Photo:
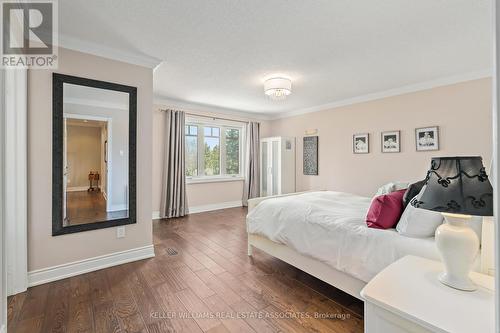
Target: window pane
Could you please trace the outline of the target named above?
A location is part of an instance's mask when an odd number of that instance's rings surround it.
[[[204,127],[204,136],[220,137],[220,129],[217,127]]]
[[[192,135],[196,136],[197,135],[197,131],[198,127],[196,126],[190,126],[190,129],[189,134]]]
[[[198,153],[197,146],[198,141],[196,136],[186,136],[185,144],[186,148],[185,154],[186,154],[185,158],[186,176],[198,176],[198,168],[197,166],[198,162],[197,151]]]
[[[214,175],[220,175],[220,139],[212,137],[204,137],[204,144],[205,150],[204,154],[205,170],[205,175],[209,176]],[[205,132],[207,129],[205,127]]]
[[[240,134],[238,129],[225,129],[226,147],[226,174],[232,175],[236,175],[240,173],[239,169],[239,165],[240,159],[239,160],[240,149],[239,142]]]

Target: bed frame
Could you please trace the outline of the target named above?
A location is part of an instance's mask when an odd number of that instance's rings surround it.
[[[321,280],[361,300],[360,292],[366,284],[364,281],[357,279],[322,262],[301,254],[285,245],[274,242],[262,236],[248,233],[248,255],[252,256],[253,247],[257,248]],[[300,194],[306,192],[298,192],[289,194],[265,197],[256,198],[248,200],[248,210],[249,212],[258,205],[262,201],[278,197],[285,197]]]
[[[254,234],[248,233],[248,255],[252,256],[253,247],[257,248],[272,256],[277,258],[319,279],[363,301],[360,292],[366,284],[365,282],[336,269],[320,261],[301,254],[285,245],[274,242],[262,236]],[[492,275],[494,271],[493,266],[493,232],[491,232],[492,222],[486,219],[483,224],[482,243],[482,249],[480,255],[481,265],[479,270],[483,273]],[[248,200],[248,210],[249,212],[258,205],[262,201],[278,197],[283,197],[300,194],[304,192],[265,197],[256,198]]]

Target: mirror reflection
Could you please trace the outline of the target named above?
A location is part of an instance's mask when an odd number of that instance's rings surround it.
[[[63,227],[127,218],[129,214],[128,190],[129,134],[129,93],[64,83],[63,88],[64,135],[63,142]]]

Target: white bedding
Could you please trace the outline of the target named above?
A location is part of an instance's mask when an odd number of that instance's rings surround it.
[[[302,254],[312,257],[361,280],[367,282],[384,268],[401,257],[411,254],[431,259],[440,260],[433,238],[420,239],[401,236],[393,229],[381,230],[367,227],[365,221],[366,213],[370,205],[371,199],[347,193],[322,191],[269,199],[258,204],[247,216],[247,232],[263,236],[275,242],[287,245]]]

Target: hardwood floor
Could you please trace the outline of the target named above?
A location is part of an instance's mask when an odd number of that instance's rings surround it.
[[[72,225],[93,223],[116,219],[128,217],[128,210],[115,211],[111,212],[106,212],[106,201],[102,193],[103,192],[91,191],[77,191],[73,192],[67,192],[67,225]]]
[[[246,209],[235,208],[191,215],[185,218],[153,221],[153,232],[156,257],[110,268],[30,288],[27,292],[8,298],[8,332],[46,333],[51,332],[140,332],[145,333],[168,332],[331,332],[363,332],[362,302],[277,259],[255,249],[253,259],[246,255],[246,236],[245,221]]]

